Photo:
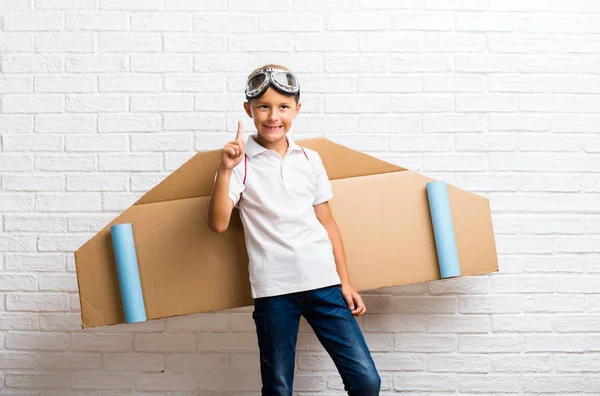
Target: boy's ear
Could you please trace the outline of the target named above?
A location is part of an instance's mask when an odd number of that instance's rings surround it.
[[[243,105],[247,115],[251,118],[252,118],[252,115],[250,105],[248,101],[247,101],[243,103]]]
[[[298,102],[296,108],[295,114],[294,117],[296,117],[300,111],[302,104],[302,102]]]

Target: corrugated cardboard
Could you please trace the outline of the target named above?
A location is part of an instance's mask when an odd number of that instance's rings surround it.
[[[220,159],[220,149],[198,153],[147,193],[75,252],[75,258],[81,305],[82,328],[124,323],[124,317],[120,299],[115,261],[110,235],[110,225],[128,222],[132,223],[142,287],[148,319],[152,319],[252,305],[243,230],[238,214],[234,212],[228,231],[219,235],[207,228],[207,211],[214,178]],[[352,281],[357,291],[440,279],[436,251],[425,186],[432,179],[324,139],[297,140],[299,145],[315,150],[320,154],[333,186],[334,198],[329,202],[343,238],[348,266]],[[498,270],[496,249],[488,200],[448,184],[448,190],[462,275],[489,273]]]

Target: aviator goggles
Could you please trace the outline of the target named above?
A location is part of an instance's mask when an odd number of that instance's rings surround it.
[[[248,79],[245,90],[246,98],[248,100],[259,96],[265,92],[270,85],[284,94],[299,95],[300,88],[298,80],[291,72],[283,69],[275,68],[264,68],[253,73]]]

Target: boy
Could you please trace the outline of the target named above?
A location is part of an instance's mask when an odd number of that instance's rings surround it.
[[[362,299],[352,286],[347,269],[341,236],[327,202],[333,196],[330,183],[318,152],[297,146],[287,133],[301,108],[298,80],[290,70],[282,66],[269,64],[252,72],[247,80],[245,111],[253,119],[257,132],[243,142],[241,121],[235,140],[226,144],[222,150],[221,160],[209,206],[208,225],[215,233],[227,230],[233,207],[239,207],[249,258],[249,271],[254,308],[253,315],[258,339],[263,395],[292,395],[296,345],[300,316],[304,316],[335,363],[349,395],[371,396],[379,394],[380,378],[355,317],[364,314],[366,310]]]

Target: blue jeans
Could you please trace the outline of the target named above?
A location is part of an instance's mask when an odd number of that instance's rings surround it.
[[[381,381],[360,328],[342,295],[340,285],[336,285],[313,290],[276,296],[255,299],[253,317],[256,326],[260,356],[260,364],[262,383],[262,396],[292,396],[292,391],[295,363],[295,352],[300,316],[304,316],[320,341],[333,360],[341,376],[345,389],[350,396],[364,396],[379,395]]]

